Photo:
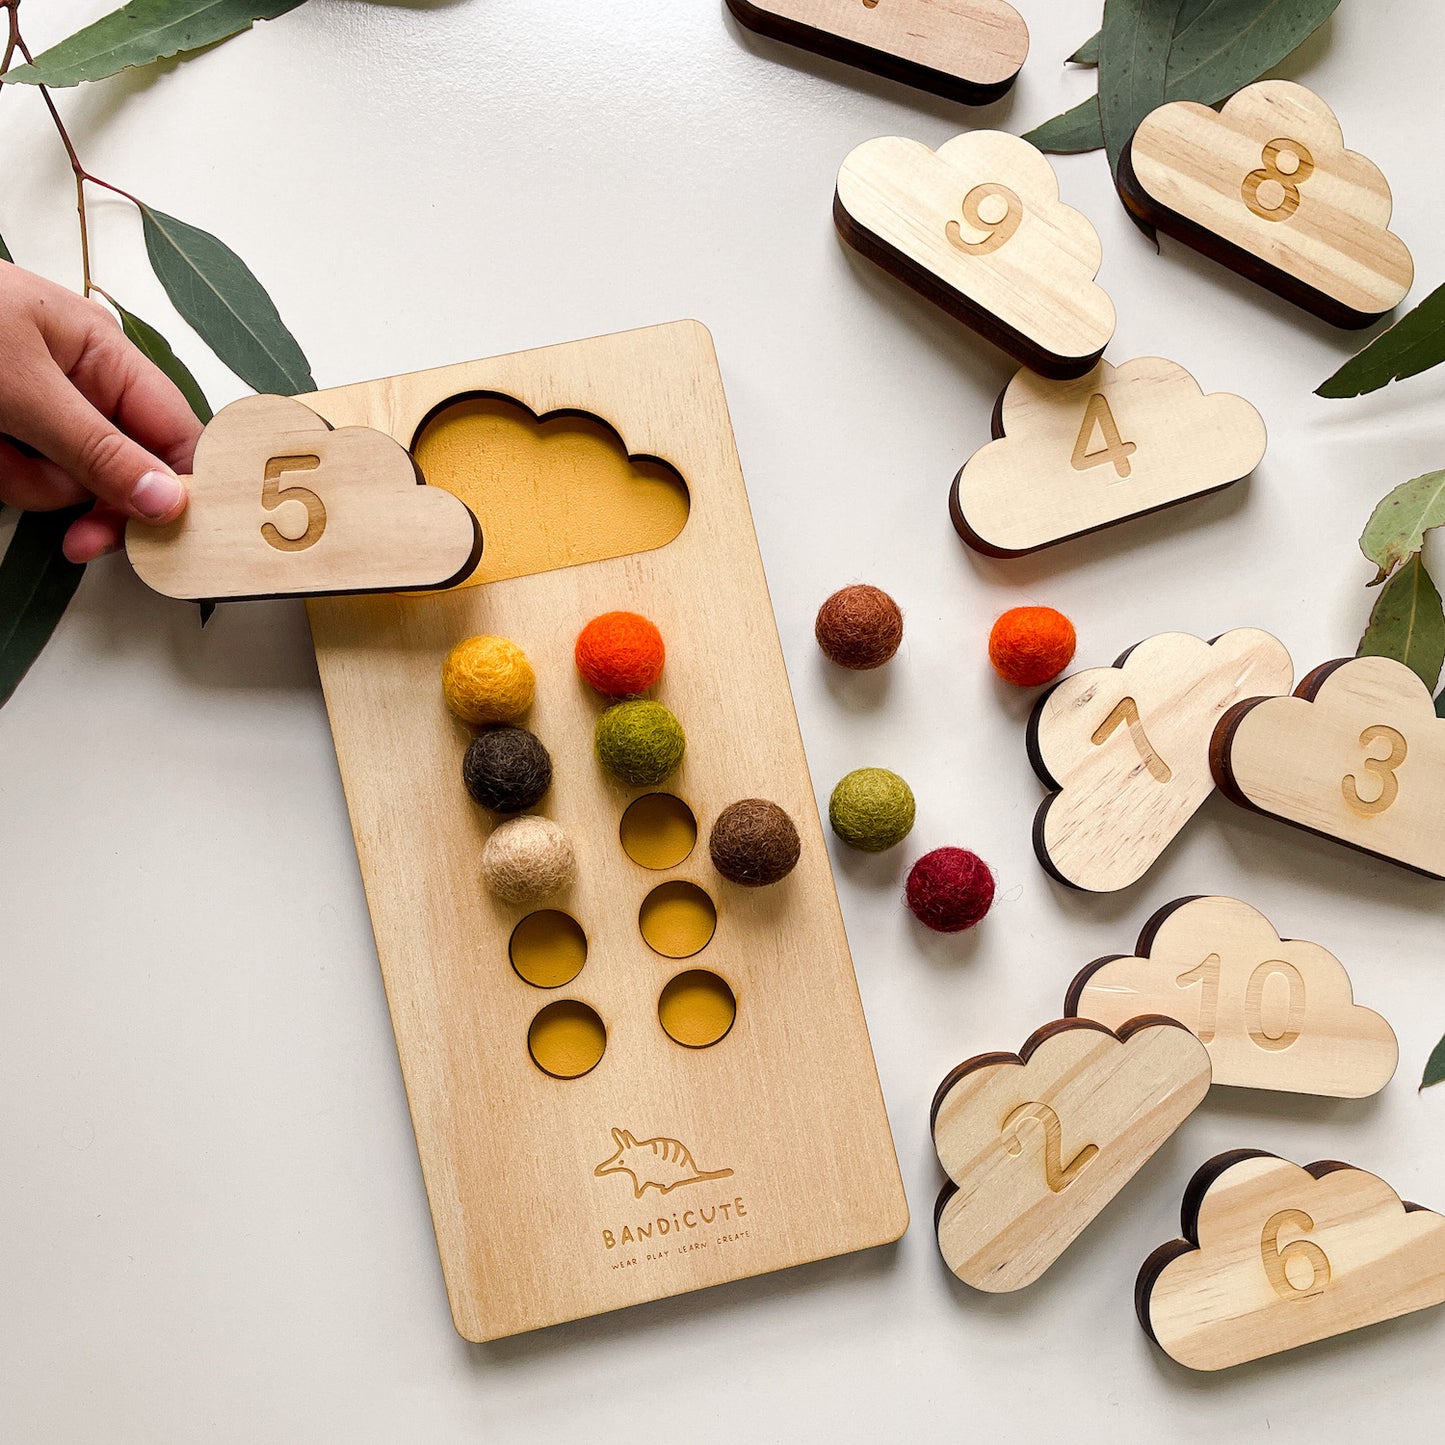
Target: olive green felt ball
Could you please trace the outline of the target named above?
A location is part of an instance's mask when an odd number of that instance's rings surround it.
[[[652,786],[662,783],[675,772],[682,762],[686,744],[685,733],[680,723],[664,705],[651,700],[632,700],[615,704],[602,713],[596,725],[595,747],[598,758],[606,768],[622,781],[635,786]]]
[[[839,781],[832,793],[829,808],[829,819],[834,832],[849,846],[864,852],[881,853],[901,842],[914,826],[915,800],[909,785],[897,774],[882,768],[865,768],[852,771]]]

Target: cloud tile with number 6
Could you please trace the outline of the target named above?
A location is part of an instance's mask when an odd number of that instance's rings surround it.
[[[1174,1018],[1198,1036],[1211,1053],[1214,1083],[1353,1099],[1377,1093],[1394,1076],[1399,1049],[1392,1028],[1378,1013],[1355,1003],[1351,981],[1341,961],[1320,945],[1302,940],[1282,940],[1266,917],[1250,905],[1229,897],[1194,897],[1169,903],[1145,924],[1134,956],[1105,957],[1087,966],[1072,982],[1065,1002],[1065,1015],[1091,1019],[1115,1029],[1144,1014]]]
[[[1445,1217],[1402,1201],[1380,1177],[1334,1160],[1301,1167],[1265,1152],[1240,1150],[1221,1155],[1203,1165],[1187,1186],[1182,1211],[1183,1239],[1161,1246],[1144,1262],[1135,1287],[1136,1310],[1142,1327],[1161,1348],[1181,1365],[1204,1371],[1223,1369],[1445,1303]]]
[[[465,579],[481,560],[482,538],[474,515],[456,496],[423,483],[407,451],[388,435],[364,426],[334,429],[300,402],[285,397],[260,395],[243,398],[222,409],[205,429],[197,446],[188,507],[178,520],[159,528],[131,522],[126,531],[127,554],[142,580],[164,595],[187,600],[217,600],[443,588]]]

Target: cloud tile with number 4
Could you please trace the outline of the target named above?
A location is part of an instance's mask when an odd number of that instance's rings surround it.
[[[1134,956],[1105,957],[1087,966],[1072,982],[1065,1002],[1065,1015],[1091,1019],[1115,1029],[1144,1014],[1174,1018],[1198,1036],[1210,1052],[1214,1083],[1354,1099],[1377,1093],[1394,1076],[1399,1049],[1392,1028],[1378,1013],[1355,1003],[1351,981],[1341,961],[1320,945],[1302,940],[1282,940],[1266,917],[1248,904],[1229,897],[1194,897],[1168,904],[1146,923]]]
[[[1182,1215],[1184,1238],[1157,1248],[1140,1270],[1135,1295],[1138,1318],[1149,1336],[1178,1363],[1203,1372],[1222,1369],[1445,1303],[1445,1217],[1402,1201],[1385,1180],[1336,1160],[1300,1166],[1260,1151],[1238,1150],[1205,1163],[1186,1187]]]
[[[950,501],[955,528],[970,546],[991,556],[1018,556],[1230,485],[1251,473],[1265,455],[1266,437],[1264,422],[1252,404],[1231,393],[1205,393],[1181,365],[1159,357],[1141,357],[1115,367],[1102,359],[1084,378],[1054,382],[1023,369],[1009,382],[994,413],[993,440],[974,454],[957,475]]]
[[[283,396],[247,396],[225,407],[207,426],[197,446],[188,507],[178,520],[158,528],[130,522],[125,540],[129,559],[144,582],[166,595],[190,601],[442,588],[470,575],[480,559],[483,541],[474,515],[456,496],[422,482],[407,451],[386,434],[364,426],[334,429],[302,403]]]

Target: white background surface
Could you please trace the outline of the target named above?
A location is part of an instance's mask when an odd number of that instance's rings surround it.
[[[861,139],[893,132],[936,143],[972,124],[1022,130],[1085,96],[1093,80],[1061,62],[1097,25],[1099,0],[1022,0],[1034,47],[1014,95],[977,113],[750,35],[716,1],[468,0],[430,5],[318,0],[203,57],[58,97],[91,169],[225,239],[266,281],[324,386],[691,315],[713,328],[818,794],[859,764],[896,767],[919,793],[917,830],[894,856],[836,858],[836,873],[915,1223],[899,1246],[478,1348],[452,1332],[304,614],[296,603],[224,606],[203,634],[191,609],[149,595],[119,558],[94,566],[52,645],[0,718],[0,1439],[19,1442],[720,1440],[1353,1438],[1365,1431],[1439,1432],[1445,1314],[1424,1315],[1216,1378],[1189,1376],[1152,1349],[1131,1314],[1133,1275],[1150,1248],[1175,1234],[1184,1182],[1216,1150],[1259,1145],[1300,1161],[1339,1156],[1381,1173],[1408,1198],[1445,1208],[1445,1093],[1413,1087],[1445,1020],[1440,885],[1212,801],[1153,873],[1121,897],[1072,896],[1044,878],[1028,841],[1040,790],[1024,755],[1029,697],[995,683],[984,656],[987,627],[1005,605],[1048,601],[1077,620],[1082,665],[1102,664],[1148,633],[1261,625],[1288,643],[1299,670],[1352,651],[1370,602],[1354,538],[1388,486],[1445,462],[1440,373],[1355,403],[1317,401],[1310,391],[1358,344],[1170,241],[1156,256],[1113,198],[1101,154],[1058,159],[1064,194],[1099,226],[1120,323],[1111,359],[1158,352],[1257,403],[1271,428],[1270,454],[1251,482],[1217,497],[1019,562],[972,556],[949,527],[945,495],[1013,368],[1001,355],[839,245],[828,215],[837,163]],[[1235,893],[1338,954],[1400,1035],[1402,1069],[1381,1097],[1353,1104],[1218,1091],[1041,1283],[1012,1298],[974,1295],[942,1268],[929,1225],[940,1176],[927,1134],[928,1099],[946,1069],[976,1051],[1013,1047],[1058,1011],[1067,980],[1093,956],[1127,950],[1157,905],[1198,892]],[[1336,107],[1350,143],[1385,167],[1424,293],[1445,276],[1438,67],[1445,13],[1427,0],[1351,0],[1288,67]],[[74,285],[78,273],[69,177],[33,93],[0,102],[0,228],[20,261]],[[973,937],[926,936],[897,902],[906,863],[943,842],[974,847],[997,868],[1001,899]],[[828,591],[863,578],[890,589],[909,617],[903,652],[881,676],[840,676],[815,651],[811,616]],[[242,389],[175,320],[145,264],[137,219],[122,202],[95,200],[97,278],[173,338],[218,405]],[[24,9],[36,48],[109,8],[95,0]]]

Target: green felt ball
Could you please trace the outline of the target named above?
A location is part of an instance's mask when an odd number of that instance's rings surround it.
[[[686,744],[685,732],[680,723],[665,706],[649,699],[618,702],[601,714],[596,725],[595,744],[597,756],[606,768],[622,781],[637,786],[652,786],[662,783],[675,772],[682,762]]]
[[[914,826],[915,800],[909,785],[897,774],[882,768],[863,768],[851,772],[839,781],[832,793],[829,806],[829,819],[834,832],[849,846],[862,851],[876,853],[883,852],[901,842]]]

